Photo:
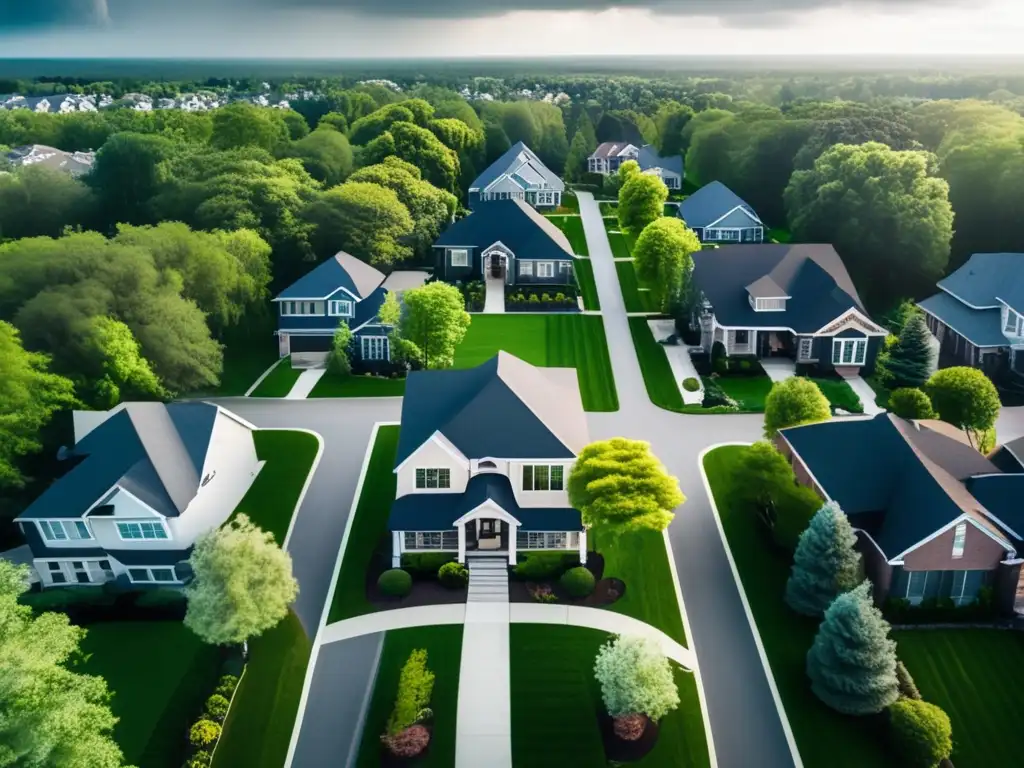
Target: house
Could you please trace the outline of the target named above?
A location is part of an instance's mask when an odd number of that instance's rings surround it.
[[[670,190],[681,190],[684,173],[683,157],[679,156],[660,156],[653,145],[649,144],[641,147],[637,159],[642,173],[657,176],[666,186]]]
[[[650,144],[639,147],[629,143],[619,142],[603,142],[588,158],[588,172],[606,175],[617,173],[622,164],[628,160],[637,161],[643,173],[658,176],[670,190],[681,190],[684,171],[682,156],[661,157],[654,146]]]
[[[678,214],[695,233],[702,242],[713,243],[763,243],[765,226],[751,207],[721,182],[715,181],[702,187],[680,203]]]
[[[571,507],[565,486],[577,456],[590,440],[575,369],[537,368],[503,351],[497,356],[472,369],[410,372],[402,405],[401,426],[395,468],[397,488],[389,519],[394,567],[400,566],[402,554],[429,551],[452,552],[460,563],[476,552],[506,557],[512,566],[520,553],[536,550],[578,551],[581,563],[587,560],[586,534],[579,511]]]
[[[782,429],[775,443],[793,465],[798,481],[840,505],[855,529],[867,576],[873,581],[875,599],[880,605],[890,598],[906,599],[914,605],[928,598],[948,598],[958,605],[973,602],[982,587],[991,587],[1000,610],[1011,611],[1023,586],[1020,581],[1024,535],[1024,473],[1005,473],[975,449],[964,433],[946,423],[928,420],[908,421],[884,412],[871,419],[842,420]]]
[[[446,280],[477,280],[500,281],[509,286],[520,285],[574,285],[573,250],[565,234],[546,218],[521,199],[507,199],[478,204],[470,215],[452,224],[434,243],[435,274]]]
[[[608,175],[617,173],[623,162],[638,159],[639,147],[627,142],[602,142],[588,158],[588,172]]]
[[[512,199],[524,201],[533,207],[556,208],[561,204],[561,195],[565,188],[563,181],[542,163],[538,157],[521,141],[515,144],[478,176],[469,189],[469,208],[474,209],[481,202]]]
[[[181,403],[136,402],[122,404],[108,412],[80,411],[74,413],[75,444],[65,462],[77,462],[15,519],[31,550],[34,566],[44,586],[95,584],[114,580],[143,585],[177,585],[189,578],[184,564],[197,537],[223,524],[231,515],[261,468],[254,445],[251,425],[222,407],[200,402]]]
[[[278,307],[278,328],[277,332],[280,357],[291,356],[292,366],[300,367],[322,364],[331,348],[334,333],[344,320],[354,333],[353,359],[368,365],[390,360],[389,327],[380,324],[377,314],[390,290],[398,294],[421,285],[428,279],[428,273],[418,271],[396,271],[386,278],[379,270],[344,252],[340,252],[319,265],[282,291],[273,301]]]
[[[972,255],[965,264],[937,284],[940,292],[920,302],[919,307],[925,312],[929,328],[940,342],[940,367],[965,365],[979,368],[992,376],[1007,370],[1024,377],[1024,253],[979,253]]]
[[[799,364],[813,365],[820,370],[852,375],[871,372],[887,331],[869,318],[849,275],[834,247],[826,244],[763,244],[725,246],[693,253],[692,280],[703,296],[694,323],[701,331],[701,347],[710,354],[715,343],[722,342],[727,356],[789,357]]]
[[[17,167],[23,167],[33,165],[39,165],[53,170],[65,172],[75,177],[83,175],[91,171],[95,160],[95,152],[66,152],[55,148],[42,145],[27,145],[12,149],[6,156],[11,165]]]

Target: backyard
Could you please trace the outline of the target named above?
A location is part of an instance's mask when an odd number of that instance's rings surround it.
[[[589,257],[589,252],[583,228],[581,216],[576,215],[548,215],[547,218],[565,234],[570,243],[575,254],[580,256]]]

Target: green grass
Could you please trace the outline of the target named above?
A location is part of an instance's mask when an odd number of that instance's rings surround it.
[[[951,760],[959,768],[983,768],[1020,763],[1020,747],[1013,736],[1024,715],[1024,698],[1019,694],[1024,683],[1024,636],[1016,632],[987,629],[946,629],[942,630],[915,630],[893,633],[898,645],[898,655],[908,668],[924,699],[943,708],[951,719],[954,748]]]
[[[834,408],[840,408],[851,413],[863,413],[864,409],[860,399],[847,382],[838,376],[832,377],[809,377],[815,382]]]
[[[569,241],[574,253],[581,256],[589,256],[589,252],[581,217],[577,215],[550,215],[546,217],[561,230],[565,234]]]
[[[617,218],[617,212],[618,204],[611,202],[601,202],[599,205],[599,210],[602,216],[602,217],[613,218]]]
[[[378,430],[350,531],[327,622],[332,622],[372,612],[376,609],[366,600],[365,585],[366,573],[380,539],[387,533],[387,523],[391,503],[395,498],[396,477],[393,471],[399,436],[399,426],[381,426]]]
[[[628,321],[634,345],[649,398],[654,405],[668,410],[679,411],[685,406],[677,384],[674,380],[671,368],[665,352],[654,338],[646,319],[642,317],[630,317]]]
[[[638,619],[659,628],[685,647],[687,640],[663,533],[648,530],[621,535],[615,542],[601,540],[593,530],[590,544],[605,556],[604,576],[621,578],[626,584],[625,595],[609,606],[610,610]]]
[[[250,345],[230,345],[225,348],[224,357],[224,365],[220,386],[215,392],[222,396],[230,396],[243,395],[265,370],[278,359],[277,346],[274,337],[268,337]]]
[[[584,406],[587,411],[613,411],[618,409],[618,401],[601,317],[577,315],[475,315],[465,337],[455,352],[455,368],[473,367],[493,357],[501,349],[537,366],[550,367],[576,367]]]
[[[678,206],[676,204],[672,204],[666,203],[663,207],[663,217],[677,217]]]
[[[630,246],[627,239],[627,236],[620,232],[614,233],[609,232],[607,235],[610,246],[612,252],[613,258],[618,259],[631,258]]]
[[[765,407],[765,399],[772,388],[772,380],[765,374],[750,376],[722,376],[716,380],[723,390],[738,403],[741,410],[748,412],[763,412]]]
[[[876,405],[882,408],[888,408],[890,391],[875,375],[865,377],[865,380],[875,393],[876,396],[875,401]]]
[[[103,622],[90,625],[81,646],[84,660],[73,666],[76,672],[103,676],[113,695],[110,708],[119,721],[114,729],[114,737],[124,753],[125,763],[146,768],[179,768],[184,756],[184,735],[215,686],[220,668],[219,648],[205,644],[181,623],[176,621],[154,621],[150,622]]]
[[[292,369],[289,356],[281,359],[270,373],[251,394],[252,397],[263,397],[276,398],[285,397],[290,391],[301,374],[302,370]]]
[[[559,212],[566,211],[570,211],[577,214],[579,213],[579,206],[578,199],[574,193],[569,191],[562,192],[561,200],[561,204],[558,209]]]
[[[249,642],[250,658],[233,700],[213,762],[214,768],[234,768],[239,765],[248,768],[277,768],[284,764],[299,705],[312,644],[294,613],[290,612],[278,625]]]
[[[600,304],[592,264],[589,260],[577,259],[574,263],[575,274],[580,291],[584,301],[584,308],[587,310],[600,310]]]
[[[326,372],[313,388],[308,398],[378,397],[399,397],[405,395],[405,378],[387,378],[375,376],[354,375],[342,378]]]
[[[782,228],[769,228],[766,233],[769,242],[782,243],[788,243],[792,242],[792,236],[788,229]]]
[[[660,308],[655,300],[653,293],[649,290],[641,290],[642,285],[636,273],[633,262],[616,262],[615,265],[619,283],[621,288],[627,312],[660,312]]]
[[[424,759],[415,761],[417,768],[449,768],[454,765],[457,717],[457,706],[463,629],[461,625],[421,627],[388,631],[385,636],[373,694],[366,718],[356,764],[360,768],[375,768],[381,764],[381,748],[379,736],[385,732],[386,724],[394,705],[401,668],[413,650],[424,648],[427,652],[427,667],[436,675],[429,708],[434,711],[433,732],[428,752]],[[486,670],[479,670],[478,674],[486,674]]]
[[[513,624],[510,628],[510,662],[512,749],[513,765],[517,768],[562,768],[566,766],[602,766],[606,764],[597,717],[602,705],[599,686],[593,674],[593,664],[598,650],[611,636],[601,631],[575,627],[525,624]],[[659,739],[653,751],[634,765],[644,768],[702,768],[710,764],[696,683],[692,674],[673,664],[681,705],[662,719]]]
[[[783,596],[790,569],[789,559],[769,547],[754,518],[736,503],[732,486],[732,471],[746,447],[730,446],[713,450],[705,456],[704,466],[731,552],[734,559],[804,765],[852,768],[895,766],[895,761],[886,754],[868,720],[844,716],[828,708],[815,697],[806,678],[805,659],[818,627],[818,621],[794,614],[784,605]]]

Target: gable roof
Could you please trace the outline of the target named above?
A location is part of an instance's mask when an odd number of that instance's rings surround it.
[[[680,203],[678,213],[690,228],[703,228],[712,224],[738,207],[743,207],[760,226],[760,221],[752,207],[721,182],[713,181],[699,189]]]
[[[590,440],[575,369],[547,369],[535,367],[504,351],[474,368],[459,370],[414,371],[409,374],[402,406],[401,426],[396,466],[400,465],[438,431],[469,459],[492,457],[511,459],[573,459]]]
[[[199,402],[165,404],[137,402],[126,404],[81,439],[73,449],[73,455],[85,457],[55,482],[20,515],[19,519],[69,518],[80,517],[115,486],[120,486],[166,517],[179,517],[198,492],[202,471],[219,411],[217,406]]]
[[[520,172],[524,167],[529,169],[548,185],[548,188],[554,191],[564,191],[564,184],[560,178],[543,164],[533,151],[521,141],[515,144],[478,176],[470,186],[470,189],[482,190],[503,175],[512,175]]]
[[[590,157],[602,158],[622,156],[624,154],[629,154],[628,150],[631,148],[639,151],[637,147],[629,142],[618,141],[616,142],[604,142],[600,143]]]
[[[968,480],[967,487],[973,496],[1000,522],[1010,535],[1019,540],[1024,540],[1024,473],[986,475]]]
[[[941,291],[937,294],[918,302],[918,306],[927,313],[933,316],[976,346],[981,347],[1004,347],[1010,343],[1001,330],[1001,317],[1000,310],[996,308],[980,309],[973,309],[947,292]]]
[[[679,155],[671,156],[660,156],[653,144],[647,144],[640,148],[637,160],[641,170],[647,170],[653,168],[660,168],[677,173],[681,178],[684,174],[683,158]]]
[[[434,243],[434,247],[466,246],[485,248],[500,241],[520,259],[574,259],[573,250],[565,234],[549,220],[524,201],[508,199],[478,203],[470,215],[452,224]]]
[[[718,324],[729,327],[791,327],[795,333],[814,333],[852,308],[867,316],[849,274],[834,248],[827,244],[744,244],[699,251],[693,254],[693,279],[711,304]],[[791,297],[783,312],[755,312],[749,303],[748,295],[766,297],[777,288],[780,292],[772,295]]]
[[[999,300],[1024,313],[1024,253],[977,253],[972,255],[964,265],[938,283],[938,287],[974,309],[999,308]]]
[[[345,289],[355,296],[358,301],[370,296],[384,280],[385,276],[380,271],[345,252],[338,252],[335,256],[328,258],[282,291],[274,300],[299,299],[310,299],[321,300],[325,299],[340,289]]]

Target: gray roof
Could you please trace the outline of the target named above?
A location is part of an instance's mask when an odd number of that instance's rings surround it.
[[[604,158],[618,156],[622,155],[623,151],[631,147],[639,151],[639,148],[627,142],[621,141],[616,142],[602,142],[589,157]]]
[[[660,168],[677,173],[680,177],[684,176],[684,168],[683,159],[680,155],[670,156],[660,156],[653,145],[647,144],[640,148],[638,160],[641,170],[647,170],[653,168]]]
[[[972,309],[947,292],[942,291],[919,302],[918,306],[975,345],[979,347],[1007,347],[1010,341],[1002,334],[1000,310],[996,308],[982,309]]]
[[[977,253],[972,255],[964,265],[938,283],[939,287],[975,309],[999,307],[999,300],[1024,313],[1024,253]]]
[[[679,215],[687,224],[691,228],[702,228],[707,227],[728,214],[738,206],[743,207],[750,216],[760,221],[752,207],[719,181],[714,181],[701,188],[681,202],[679,206]]]
[[[967,486],[972,495],[994,516],[999,520],[1010,535],[1019,540],[1024,540],[1024,473],[989,475],[973,478],[967,482]]]
[[[78,518],[116,486],[124,488],[161,514],[170,517],[180,516],[198,491],[206,455],[219,412],[216,406],[204,403],[138,403],[124,404],[78,442],[73,451],[73,456],[85,456],[82,460],[56,481],[20,515],[18,519]]]
[[[469,459],[493,457],[509,459],[544,458],[573,459],[590,440],[575,369],[551,369],[537,368],[504,351],[487,361],[471,369],[415,371],[409,374],[402,406],[401,427],[396,465],[400,465],[437,431]]]
[[[343,288],[356,296],[358,301],[367,298],[384,282],[385,276],[375,268],[343,251],[339,251],[335,256],[328,258],[282,291],[274,300],[295,299],[324,299]]]
[[[95,152],[68,152],[55,148],[42,145],[27,145],[14,148],[6,156],[11,164],[18,167],[39,166],[54,170],[66,172],[73,176],[79,176],[92,170],[95,159]]]
[[[512,251],[516,258],[536,260],[574,259],[573,250],[564,232],[524,201],[508,199],[478,203],[470,215],[452,224],[434,243],[434,247],[466,246],[480,248],[485,248],[499,241]]]
[[[471,189],[483,190],[502,175],[512,175],[521,167],[527,164],[543,178],[547,185],[548,189],[555,191],[564,191],[564,184],[558,176],[544,165],[536,155],[521,141],[515,144],[478,176],[470,186]]]

